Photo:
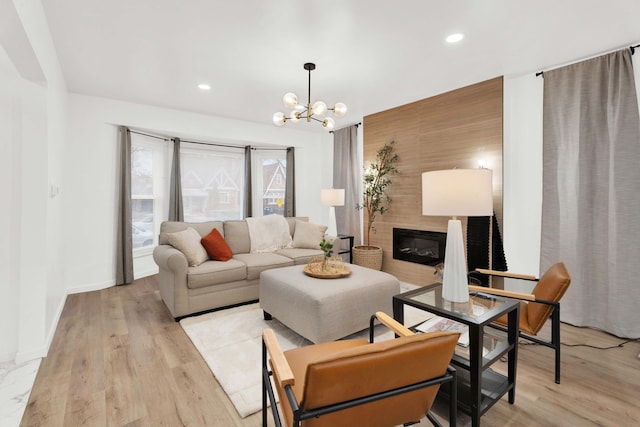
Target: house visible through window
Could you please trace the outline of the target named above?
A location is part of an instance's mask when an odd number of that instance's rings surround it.
[[[184,213],[184,221],[189,222],[198,222],[218,220],[243,219],[244,183],[244,151],[239,149],[183,143],[181,150],[181,175]]]
[[[254,190],[253,204],[254,215],[258,216],[262,215],[277,214],[284,215],[284,201],[286,185],[286,151],[281,151],[269,150],[261,151],[257,150],[254,154],[253,164],[254,178],[253,186]]]

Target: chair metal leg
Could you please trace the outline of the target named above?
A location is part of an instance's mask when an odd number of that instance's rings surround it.
[[[434,427],[443,427],[433,415],[431,412],[428,412],[426,416],[428,416],[427,417]],[[406,427],[406,424],[405,425]]]
[[[555,382],[560,385],[560,354],[561,350],[560,337],[560,305],[558,304],[554,309],[551,315],[552,327],[552,339],[551,339],[555,353]]]
[[[267,364],[267,351],[264,342],[262,344],[262,370],[263,368],[262,377],[262,426],[265,427],[267,426],[267,385],[265,382],[264,377]]]

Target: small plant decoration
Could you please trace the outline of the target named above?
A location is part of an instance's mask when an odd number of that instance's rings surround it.
[[[321,242],[320,243],[320,247],[324,254],[323,260],[322,263],[322,270],[326,271],[327,269],[327,263],[333,254],[333,243],[329,241],[328,241],[323,238]]]
[[[391,198],[386,192],[392,182],[390,176],[398,172],[395,165],[398,160],[398,156],[394,151],[394,147],[395,141],[391,141],[378,150],[376,156],[376,161],[369,166],[365,171],[363,175],[363,202],[355,207],[359,210],[363,209],[367,216],[367,220],[366,245],[369,245],[371,231],[377,232],[373,224],[378,214],[381,216],[388,210],[388,206],[391,202]]]

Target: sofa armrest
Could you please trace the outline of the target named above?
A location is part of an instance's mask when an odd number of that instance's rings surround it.
[[[181,273],[186,276],[188,269],[188,263],[186,257],[182,252],[170,245],[158,245],[153,252],[153,258],[160,269],[169,270],[175,273]]]

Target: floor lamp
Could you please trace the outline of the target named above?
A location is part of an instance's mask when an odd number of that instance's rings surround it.
[[[426,172],[422,174],[422,214],[429,216],[448,216],[452,217],[448,222],[448,226],[444,264],[442,297],[447,300],[455,302],[465,302],[469,300],[467,270],[465,254],[465,244],[463,238],[461,222],[457,216],[493,216],[492,170],[486,169],[454,169],[448,170]]]
[[[332,189],[321,189],[321,203],[325,206],[329,206],[329,219],[328,223],[327,234],[331,236],[337,236],[337,227],[335,213],[335,206],[344,206],[345,200],[345,189]]]

